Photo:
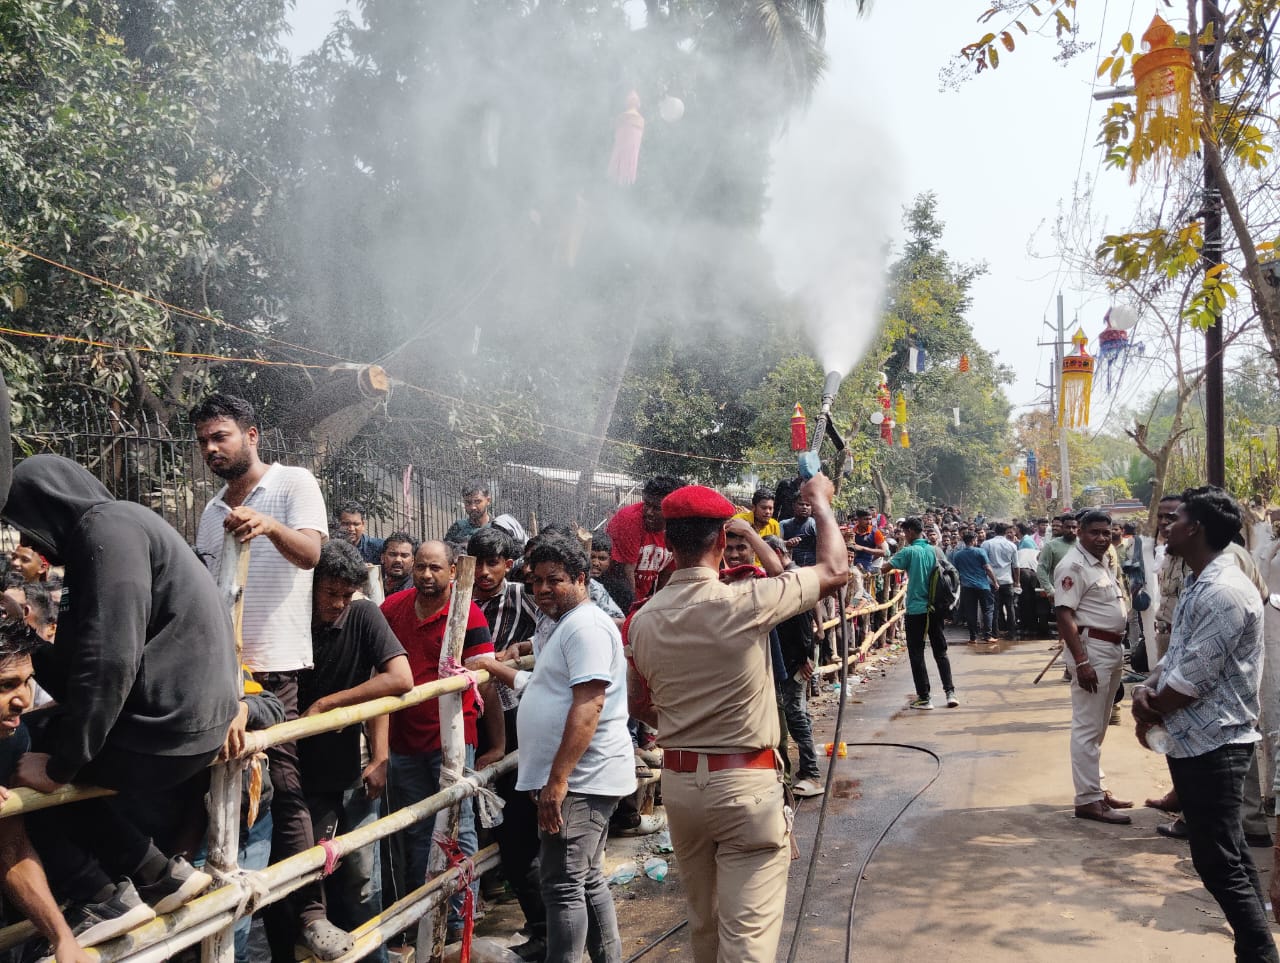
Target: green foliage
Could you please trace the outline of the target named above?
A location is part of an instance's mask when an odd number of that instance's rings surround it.
[[[261,226],[269,195],[262,182],[269,174],[258,160],[241,160],[240,149],[272,141],[283,65],[271,41],[283,21],[280,2],[238,3],[234,11],[217,4],[16,0],[0,7],[0,164],[0,238],[155,298],[205,313],[225,310],[239,317],[255,317],[274,303],[263,271]],[[0,303],[11,312],[10,325],[27,330],[75,334],[122,347],[60,346],[51,352],[46,342],[14,340],[3,349],[21,423],[58,404],[73,401],[105,406],[126,419],[144,410],[166,422],[202,373],[194,365],[136,349],[238,351],[246,346],[228,333],[3,248],[0,252]]]

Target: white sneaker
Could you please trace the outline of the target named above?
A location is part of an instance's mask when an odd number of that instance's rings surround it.
[[[792,791],[793,795],[799,798],[806,798],[819,796],[825,793],[825,788],[814,780],[806,779],[799,780],[792,785]]]
[[[946,692],[946,705],[951,708],[958,707],[960,703],[953,689]]]

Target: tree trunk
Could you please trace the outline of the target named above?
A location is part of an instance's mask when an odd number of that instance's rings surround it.
[[[891,516],[893,504],[892,497],[892,489],[887,482],[879,468],[872,466],[871,471],[872,479],[877,492],[878,505],[879,511],[887,517]]]

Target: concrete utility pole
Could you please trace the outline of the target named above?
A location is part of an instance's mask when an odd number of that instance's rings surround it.
[[[1062,421],[1062,412],[1059,410],[1059,419],[1060,484],[1061,486],[1060,501],[1062,512],[1070,511],[1072,505],[1070,470],[1070,463],[1068,445],[1069,430]],[[1063,359],[1066,342],[1065,338],[1063,297],[1060,291],[1057,296],[1057,345],[1055,351],[1056,365],[1055,384],[1060,384]],[[1054,400],[1055,405],[1060,405],[1060,398]]]
[[[1220,318],[1205,331],[1205,412],[1206,434],[1206,479],[1209,485],[1225,487],[1224,392],[1223,343],[1222,322]],[[1203,213],[1204,223],[1202,259],[1206,272],[1216,266],[1222,260],[1222,196],[1214,173],[1206,157],[1203,166]],[[1205,106],[1211,113],[1219,96],[1220,38],[1223,24],[1221,11],[1214,0],[1202,0],[1202,18],[1205,25],[1211,28],[1212,43],[1202,48],[1210,103]]]

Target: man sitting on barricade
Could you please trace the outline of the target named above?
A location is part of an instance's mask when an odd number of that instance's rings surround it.
[[[79,904],[86,920],[143,917],[174,910],[213,881],[179,856],[167,858],[150,838],[164,834],[176,853],[175,839],[189,829],[191,811],[199,813],[208,771],[238,710],[239,683],[230,615],[211,577],[175,530],[154,513],[137,504],[118,501],[80,465],[55,455],[36,455],[18,465],[3,516],[52,561],[64,565],[70,597],[56,644],[37,648],[33,658],[40,683],[60,703],[34,741],[37,749],[18,760],[15,783],[49,793],[72,781],[116,789],[119,795],[33,813],[28,824],[56,890]]]
[[[323,547],[314,574],[312,640],[315,666],[299,675],[299,708],[304,717],[382,697],[403,695],[414,686],[407,655],[376,604],[353,596],[366,584],[367,569],[357,549],[347,541],[330,541]],[[369,763],[362,764],[360,724],[313,736],[298,742],[299,768],[316,840],[329,839],[367,825],[378,817],[379,801],[387,784],[389,716],[371,718],[367,724]],[[351,931],[383,910],[379,846],[377,841],[345,857],[325,884],[327,910],[337,926]],[[374,956],[385,961],[385,949]]]
[[[27,835],[23,815],[16,814],[0,820],[0,891],[25,915],[48,942],[58,963],[86,963],[90,959],[83,951],[51,892],[41,862]],[[31,748],[30,734],[20,717],[31,708],[33,679],[31,652],[43,643],[27,626],[12,620],[0,621],[0,786],[11,785],[15,768],[20,756]],[[8,791],[0,788],[0,802],[8,798]]]

